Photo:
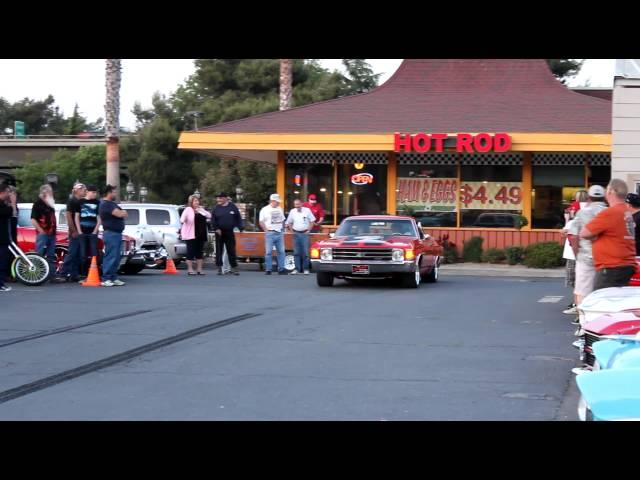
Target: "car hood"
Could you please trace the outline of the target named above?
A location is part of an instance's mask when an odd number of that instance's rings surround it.
[[[353,236],[341,236],[317,242],[313,245],[317,247],[350,248],[364,248],[368,247],[377,248],[406,248],[411,247],[416,239],[415,237],[401,236],[364,235],[355,235]]]
[[[610,313],[621,312],[625,310],[636,309],[640,309],[640,288],[636,287],[612,287],[595,291],[586,297],[577,309],[586,312],[597,312]]]
[[[615,420],[640,419],[640,369],[631,369],[602,370],[583,374],[576,377],[576,382],[581,393],[597,420]]]

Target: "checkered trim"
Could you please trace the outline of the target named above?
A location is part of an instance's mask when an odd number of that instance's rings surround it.
[[[366,152],[344,152],[337,154],[337,160],[339,164],[352,164],[356,163],[375,164],[388,164],[388,158],[386,153]]]
[[[586,153],[574,153],[552,152],[548,153],[534,153],[532,157],[532,165],[537,166],[583,166],[586,159]]]
[[[588,160],[590,166],[611,166],[611,155],[608,153],[591,153]]]
[[[460,154],[454,153],[401,153],[397,155],[398,164],[401,165],[457,165]]]
[[[515,165],[517,166],[522,165],[523,153],[510,152],[508,153],[497,153],[475,154],[461,154],[460,158],[462,165]]]
[[[285,152],[286,163],[291,164],[332,164],[337,157],[337,154],[332,152],[294,152]]]

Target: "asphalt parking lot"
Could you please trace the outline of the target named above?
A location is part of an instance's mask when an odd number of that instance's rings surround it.
[[[152,271],[124,278],[127,287],[87,288],[69,284],[26,287],[16,284],[13,291],[2,296],[0,310],[0,420],[573,420],[577,398],[570,369],[578,364],[569,318],[561,313],[569,298],[561,279],[442,276],[438,284],[424,284],[416,291],[381,283],[350,285],[338,280],[333,288],[317,288],[314,276],[267,276],[257,271],[243,270],[240,276],[216,276],[211,269],[206,277],[188,277],[183,269],[176,277]]]

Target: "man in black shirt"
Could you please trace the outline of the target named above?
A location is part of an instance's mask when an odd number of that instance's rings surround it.
[[[75,220],[76,226],[81,233],[80,238],[80,252],[83,274],[86,275],[90,264],[91,258],[98,255],[97,250],[97,236],[101,222],[98,213],[98,209],[100,201],[97,198],[98,190],[96,186],[90,185],[87,188],[86,197],[80,201],[80,211],[75,214]]]
[[[238,228],[241,232],[244,229],[243,222],[238,208],[231,202],[225,193],[219,193],[216,198],[217,204],[212,210],[212,216],[211,223],[213,228],[216,233],[216,264],[218,267],[218,275],[222,275],[223,257],[225,246],[231,267],[231,273],[235,275],[240,275],[237,270],[236,247],[234,228]]]
[[[66,212],[66,217],[69,235],[69,243],[68,252],[64,259],[64,263],[61,270],[61,276],[67,281],[77,282],[79,279],[79,271],[81,259],[80,254],[80,236],[81,232],[75,220],[76,213],[80,213],[80,201],[86,196],[86,188],[84,184],[80,183],[76,183],[73,188],[72,195],[67,203]]]
[[[5,285],[4,282],[8,272],[9,252],[8,248],[12,240],[11,231],[11,219],[14,213],[16,206],[16,197],[15,193],[10,193],[8,184],[0,183],[0,292],[6,292],[11,291],[11,287]]]
[[[100,203],[98,212],[104,229],[103,238],[105,249],[105,253],[103,263],[103,280],[100,285],[105,287],[124,286],[125,283],[117,278],[117,274],[120,262],[120,250],[122,239],[122,233],[125,227],[125,220],[128,215],[126,210],[121,209],[119,205],[115,203],[116,193],[116,187],[107,184],[104,191],[103,199]]]

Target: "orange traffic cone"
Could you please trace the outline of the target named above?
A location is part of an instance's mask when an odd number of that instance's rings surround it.
[[[100,287],[100,279],[99,272],[97,264],[97,260],[95,256],[93,256],[88,275],[85,281],[80,284],[84,287]]]
[[[179,273],[176,268],[172,258],[168,257],[166,261],[166,267],[164,273],[165,274],[177,274]]]

